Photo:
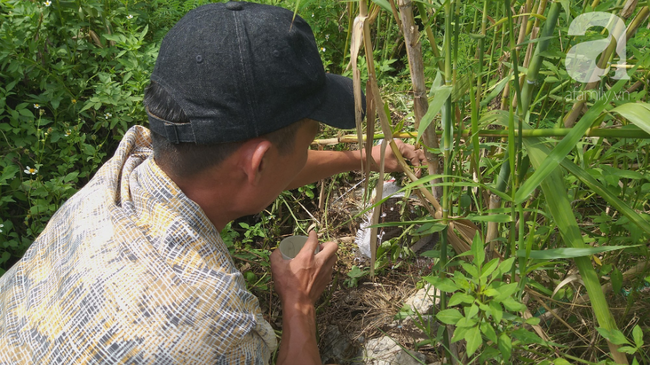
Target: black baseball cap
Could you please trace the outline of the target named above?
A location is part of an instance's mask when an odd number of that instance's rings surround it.
[[[172,143],[189,142],[200,144],[224,143],[248,140],[282,128],[305,118],[309,118],[337,128],[350,129],[355,127],[355,112],[352,79],[325,72],[311,28],[303,19],[287,9],[260,4],[240,2],[206,4],[189,12],[164,36],[151,80],[163,87],[182,108],[190,122],[181,124],[169,122],[147,111],[151,130],[165,137]]]

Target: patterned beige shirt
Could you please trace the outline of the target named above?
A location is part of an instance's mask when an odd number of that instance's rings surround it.
[[[263,318],[256,297],[246,290],[245,283],[215,228],[197,204],[190,200],[153,161],[149,130],[136,125],[126,133],[115,154],[97,173],[91,181],[60,208],[21,260],[0,278],[0,364],[265,364],[277,346],[274,331]]]

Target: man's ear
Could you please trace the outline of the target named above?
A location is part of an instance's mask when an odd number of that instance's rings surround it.
[[[247,141],[242,147],[239,162],[239,166],[243,171],[249,184],[256,185],[260,180],[264,171],[268,164],[272,147],[272,143],[265,139],[257,138]]]

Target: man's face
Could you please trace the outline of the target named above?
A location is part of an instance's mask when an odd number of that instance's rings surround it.
[[[256,213],[262,211],[276,199],[298,175],[305,165],[307,160],[309,146],[314,139],[318,131],[319,125],[316,121],[308,121],[302,125],[296,134],[296,138],[293,151],[285,154],[280,154],[275,146],[265,161],[267,172],[263,174],[256,200],[258,201]]]

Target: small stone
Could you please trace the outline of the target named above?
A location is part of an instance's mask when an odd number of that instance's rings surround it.
[[[435,289],[429,283],[423,288],[421,289],[405,301],[405,305],[409,306],[413,312],[416,312],[420,314],[425,314],[429,312],[434,305],[439,304],[440,300],[440,291]],[[435,303],[434,300],[434,294],[435,296]]]
[[[413,358],[413,356],[423,362],[427,359],[423,354],[413,351],[408,352],[403,349],[392,339],[389,337],[385,336],[377,339],[372,339],[367,342],[364,353],[364,365],[420,365],[421,363]]]
[[[321,349],[322,347],[321,358],[323,364],[356,364],[361,365],[362,363],[358,362],[362,357],[362,353],[359,342],[352,341],[348,336],[342,334],[339,330],[337,326],[330,326],[325,332],[321,340]]]

